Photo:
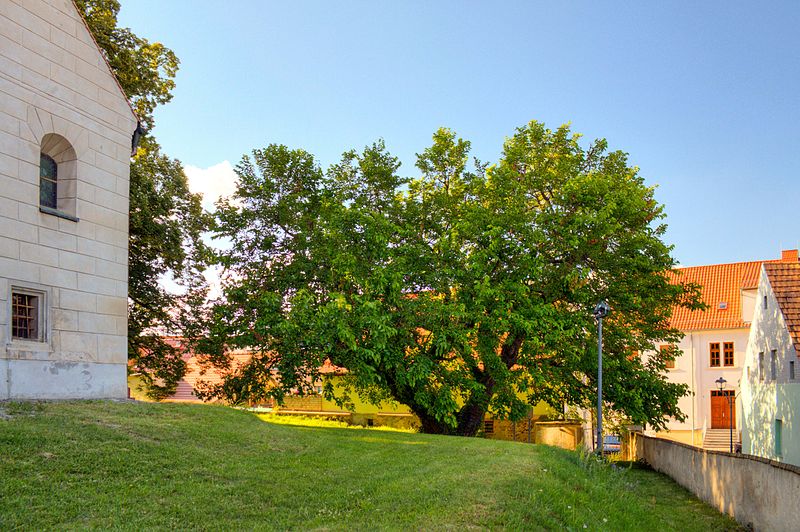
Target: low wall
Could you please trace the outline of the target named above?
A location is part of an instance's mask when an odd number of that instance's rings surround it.
[[[739,523],[757,530],[797,530],[800,522],[800,505],[796,502],[800,491],[800,468],[755,456],[705,450],[677,442],[636,434],[634,438],[636,458],[646,462],[656,470],[666,474],[710,505],[735,518]]]

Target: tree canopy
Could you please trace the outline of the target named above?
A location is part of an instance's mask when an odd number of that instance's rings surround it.
[[[159,145],[151,134],[145,134],[130,167],[128,356],[144,380],[152,397],[161,398],[172,393],[186,369],[180,353],[162,337],[165,332],[191,338],[197,336],[199,309],[205,301],[206,285],[202,272],[206,263],[207,249],[200,237],[210,221],[202,209],[200,195],[191,193],[181,163],[163,154]],[[154,127],[153,113],[157,106],[170,101],[179,62],[174,53],[162,44],[138,37],[130,29],[118,27],[116,20],[121,6],[117,0],[75,0],[77,5],[142,124],[149,131]],[[165,289],[164,280],[175,284],[172,290]]]
[[[214,307],[210,339],[202,346],[220,366],[226,365],[226,348],[247,348],[255,351],[251,363],[208,393],[237,401],[270,395],[279,398],[290,390],[310,391],[325,360],[346,369],[347,390],[374,401],[391,398],[407,406],[420,418],[424,432],[475,435],[487,411],[516,420],[541,399],[560,409],[564,404],[589,407],[596,398],[596,324],[590,311],[600,299],[607,299],[613,311],[604,323],[604,398],[608,407],[639,423],[662,427],[668,417],[684,418],[676,404],[688,388],[665,380],[668,352],[639,357],[656,343],[677,343],[681,333],[669,326],[672,305],[700,306],[697,287],[671,283],[667,274],[676,265],[664,240],[663,208],[622,151],[609,152],[603,139],[584,149],[567,125],[552,131],[534,120],[507,138],[499,162],[490,166],[470,162],[470,144],[445,128],[434,133],[432,145],[417,156],[418,178],[399,177],[399,162],[381,142],[346,154],[324,173],[310,153],[277,145],[255,150],[237,165],[238,190],[218,205],[216,236],[231,243],[217,258],[224,269],[223,297]],[[332,385],[324,393],[334,396]]]

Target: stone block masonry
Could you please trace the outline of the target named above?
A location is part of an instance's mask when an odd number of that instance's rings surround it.
[[[126,398],[127,394],[127,298],[128,192],[131,136],[137,125],[135,116],[71,0],[0,0],[0,399]],[[44,208],[40,198],[40,167],[43,154],[56,162],[56,208]]]

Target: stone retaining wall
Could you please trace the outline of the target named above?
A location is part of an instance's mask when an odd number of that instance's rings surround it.
[[[737,521],[756,530],[797,530],[800,522],[800,507],[797,503],[797,498],[800,493],[800,468],[755,456],[705,450],[678,442],[636,434],[633,436],[636,459],[645,461],[656,470],[666,474],[715,508],[734,517]]]

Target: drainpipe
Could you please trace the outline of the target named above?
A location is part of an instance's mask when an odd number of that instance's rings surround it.
[[[695,427],[696,425],[695,420],[696,400],[695,385],[696,381],[695,350],[693,332],[689,336],[690,340],[691,360],[691,387],[692,397],[691,428],[692,446],[695,446]]]

